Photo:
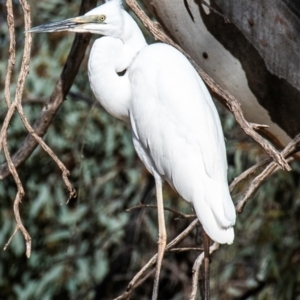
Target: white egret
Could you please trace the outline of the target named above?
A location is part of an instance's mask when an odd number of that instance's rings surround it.
[[[159,227],[157,267],[152,300],[157,298],[159,275],[166,242],[166,233],[163,207],[162,184],[165,180],[186,200],[191,202],[206,234],[215,242],[231,244],[234,238],[233,226],[236,218],[235,209],[230,196],[227,181],[227,161],[223,134],[218,114],[208,90],[199,76],[186,58],[173,47],[160,43],[148,45],[138,25],[124,9],[120,0],[111,0],[81,16],[33,28],[29,32],[53,32],[60,31],[89,32],[105,36],[94,41],[89,60],[89,80],[96,98],[109,113],[131,125],[133,144],[138,155],[148,170],[155,177]],[[125,74],[119,77],[118,72],[126,70]]]

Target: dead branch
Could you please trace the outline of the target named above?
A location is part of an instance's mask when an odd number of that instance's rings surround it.
[[[10,88],[9,90],[11,79],[12,73],[15,63],[15,39],[14,22],[14,18],[12,4],[12,0],[8,0],[6,1],[7,13],[7,22],[9,30],[10,43],[9,48],[9,55],[7,71],[5,81],[5,88],[4,93],[6,102],[8,107],[10,107],[11,103],[10,94]]]
[[[277,164],[273,162],[270,162],[268,166],[264,169],[265,170],[254,179],[241,200],[237,203],[236,209],[238,213],[241,213],[246,203],[250,198],[257,190],[262,183],[272,174],[277,170]],[[300,147],[300,134],[299,134],[291,141],[281,153],[284,158],[286,158],[298,151]],[[288,161],[292,161],[294,159],[289,157]]]
[[[16,227],[14,232],[6,244],[4,250],[7,248],[15,234],[20,230],[25,238],[26,244],[26,254],[29,258],[31,251],[31,239],[21,220],[19,209],[19,205],[24,195],[24,189],[17,172],[15,164],[9,153],[7,142],[7,132],[11,119],[15,112],[17,110],[24,125],[28,132],[31,139],[34,139],[35,143],[40,145],[50,156],[56,163],[61,170],[63,179],[70,193],[69,199],[73,197],[76,193],[68,178],[69,172],[62,162],[58,158],[31,126],[28,121],[24,113],[22,105],[22,97],[26,78],[29,71],[30,55],[32,40],[31,34],[27,31],[31,28],[30,7],[26,0],[19,0],[20,4],[23,10],[25,27],[25,41],[20,73],[19,74],[14,102],[11,104],[10,93],[11,76],[15,61],[15,44],[14,19],[11,1],[7,1],[8,16],[7,21],[9,29],[11,42],[10,41],[9,57],[5,83],[5,97],[8,109],[0,134],[0,152],[3,147],[7,163],[4,167],[8,169],[8,174],[11,173],[17,186],[17,194],[14,203],[14,213],[16,221]],[[4,175],[0,178],[3,179]]]
[[[191,218],[195,218],[197,217],[196,214],[184,214],[179,211],[176,210],[168,207],[164,207],[164,210],[169,211],[177,215],[181,218],[187,219]],[[157,209],[157,205],[148,205],[140,203],[139,204],[130,208],[126,209],[126,212],[131,212],[132,210],[146,208],[152,208]]]
[[[240,182],[246,179],[250,176],[254,174],[261,168],[272,161],[270,158],[269,158],[259,162],[242,173],[237,177],[235,178],[234,179],[230,185],[229,189],[231,194],[233,191]]]
[[[59,159],[54,153],[50,147],[43,141],[43,139],[36,134],[31,126],[28,121],[24,113],[23,108],[21,104],[18,104],[17,107],[20,117],[24,125],[28,132],[32,135],[39,145],[43,148],[45,152],[47,152],[49,156],[53,159],[62,172],[62,176],[65,184],[67,187],[69,191],[69,197],[67,203],[72,198],[76,196],[76,192],[69,180],[68,176],[70,173],[63,163]]]
[[[135,276],[128,285],[127,289],[123,294],[116,298],[114,299],[117,300],[128,299],[130,296],[134,288],[136,288],[136,285],[141,279],[148,270],[155,265],[157,258],[157,254],[151,258],[148,262]],[[180,234],[168,244],[167,245],[165,251],[167,251],[176,245],[180,242],[198,225],[199,221],[200,220],[196,219]]]
[[[15,167],[11,160],[7,145],[7,141],[8,140],[4,139],[3,145],[5,156],[7,160],[10,170],[13,176],[17,186],[18,191],[14,201],[14,204],[13,209],[16,222],[16,227],[13,233],[4,247],[4,251],[5,251],[15,235],[19,230],[21,231],[25,239],[26,245],[26,255],[29,259],[31,252],[31,238],[24,226],[21,219],[19,209],[19,204],[20,204],[23,197],[25,195],[23,187]]]
[[[37,136],[43,137],[51,123],[53,118],[61,105],[69,91],[78,72],[81,63],[90,40],[91,34],[76,34],[74,41],[67,60],[60,77],[49,99],[43,108],[39,117],[32,127]],[[16,153],[12,157],[12,161],[16,168],[20,166],[31,154],[38,144],[35,138],[30,133],[28,135]],[[81,15],[97,5],[97,0],[82,0],[81,6],[79,14]],[[10,171],[7,163],[0,166],[0,179],[3,179],[9,175]]]
[[[190,298],[190,300],[195,300],[196,298],[198,286],[198,282],[199,274],[200,267],[204,259],[204,252],[202,252],[197,258],[194,263],[193,270],[193,275],[192,290]],[[209,254],[211,254],[216,251],[219,247],[219,244],[215,242],[214,243],[209,249]]]
[[[205,250],[203,248],[195,247],[186,247],[184,248],[174,248],[167,251],[165,252],[174,252],[179,253],[189,251],[201,251]]]
[[[254,124],[254,125],[246,121],[244,117],[241,109],[240,104],[237,99],[232,96],[229,92],[225,90],[215,83],[213,79],[204,72],[192,59],[185,51],[162,31],[160,27],[150,20],[150,19],[140,7],[135,0],[126,0],[127,5],[128,5],[145,26],[149,30],[156,40],[159,40],[176,48],[188,58],[201,77],[211,90],[215,94],[224,99],[225,103],[228,108],[233,114],[236,120],[247,135],[248,135],[260,145],[272,158],[280,167],[289,171],[292,170],[280,153],[270,144],[265,141],[255,130],[263,125]]]
[[[20,217],[19,206],[24,195],[24,189],[10,155],[7,143],[7,131],[9,123],[16,109],[17,105],[21,103],[25,80],[28,73],[29,67],[31,43],[31,38],[27,36],[25,38],[25,43],[21,69],[18,80],[16,93],[14,103],[11,104],[10,86],[11,82],[11,77],[15,62],[15,42],[14,19],[13,10],[11,1],[7,1],[6,5],[8,12],[7,23],[9,28],[10,42],[8,66],[5,81],[5,97],[6,103],[9,109],[0,134],[0,152],[3,146],[6,161],[7,159],[8,167],[12,175],[17,186],[17,193],[14,202],[14,214],[16,222],[16,227],[12,235],[4,247],[4,251],[10,243],[12,239],[19,230],[22,232],[26,242],[26,254],[29,259],[31,252],[31,238],[24,226]],[[25,27],[30,28],[31,21],[30,18],[30,10],[26,1],[19,0],[24,13]]]

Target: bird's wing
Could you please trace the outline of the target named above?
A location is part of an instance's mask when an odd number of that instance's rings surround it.
[[[192,201],[196,207],[195,201],[204,202],[213,211],[221,227],[231,226],[235,221],[235,214],[233,204],[228,192],[227,179],[227,162],[223,135],[218,115],[211,98],[204,84],[190,64],[183,55],[173,48],[162,44],[154,44],[141,51],[130,68],[130,75],[133,97],[130,112],[130,118],[134,134],[143,149],[147,153],[156,172],[169,182],[187,201]]]
[[[227,165],[222,130],[217,112],[206,87],[196,72],[185,58],[177,51],[171,47],[161,44],[157,44],[145,48],[134,63],[131,78],[133,94],[132,109],[132,115],[139,138],[151,151],[151,155],[155,162],[160,173],[166,172],[164,163],[161,159],[162,155],[168,159],[183,157],[195,160],[201,160],[207,174],[212,178],[226,178]]]

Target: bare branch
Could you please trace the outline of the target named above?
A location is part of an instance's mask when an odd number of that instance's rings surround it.
[[[186,247],[184,248],[174,248],[167,251],[165,252],[174,252],[179,253],[189,251],[201,251],[205,250],[203,248],[195,247]]]
[[[68,170],[65,166],[54,153],[51,149],[43,140],[43,139],[36,134],[25,116],[22,105],[18,103],[17,107],[20,117],[24,125],[27,130],[34,138],[38,143],[49,155],[56,163],[61,170],[62,171],[62,175],[64,182],[67,187],[69,191],[69,197],[67,202],[72,198],[76,196],[76,192],[69,180],[68,175],[70,174]]]
[[[139,6],[135,0],[125,0],[128,5],[151,33],[155,39],[171,45],[177,49],[185,55],[189,59],[192,64],[204,81],[209,87],[213,93],[220,97],[224,100],[227,107],[233,114],[236,120],[247,135],[248,135],[260,145],[273,159],[280,167],[289,171],[291,169],[280,153],[270,144],[265,141],[262,136],[255,132],[251,123],[247,122],[244,117],[241,109],[240,104],[237,99],[232,96],[229,92],[225,90],[215,83],[213,79],[204,72],[192,59],[185,51],[162,31],[160,27],[150,20],[150,19],[145,13]],[[257,128],[259,126],[257,124],[253,127]]]
[[[248,188],[245,194],[241,200],[237,203],[236,209],[238,213],[241,213],[245,205],[248,200],[257,190],[262,183],[272,174],[277,170],[277,166],[274,162],[270,162],[268,166],[265,168],[263,172],[256,177]],[[300,134],[299,134],[291,141],[281,153],[284,158],[288,157],[298,151],[300,147]],[[289,157],[288,161],[292,161],[294,159]]]
[[[15,60],[15,48],[14,19],[11,0],[7,2],[8,14],[8,25],[10,33],[10,37],[12,40],[10,44],[10,56],[5,83],[5,94],[6,102],[9,108],[0,133],[0,152],[3,147],[7,162],[8,174],[11,173],[17,186],[17,194],[14,203],[14,213],[16,221],[16,227],[14,232],[4,248],[5,250],[7,248],[15,234],[20,230],[25,238],[26,244],[26,254],[29,258],[31,251],[31,239],[21,220],[19,209],[19,205],[25,193],[14,163],[9,152],[7,142],[7,130],[12,117],[16,109],[18,112],[25,127],[29,133],[34,139],[36,143],[39,143],[44,150],[50,155],[57,164],[63,173],[63,179],[70,192],[69,199],[75,195],[75,191],[67,177],[70,173],[63,164],[52,151],[36,133],[29,123],[24,113],[22,105],[22,97],[26,78],[29,71],[30,55],[32,39],[28,31],[31,27],[30,8],[26,0],[19,0],[24,15],[25,31],[25,39],[24,50],[22,60],[21,69],[19,74],[14,102],[11,105],[10,92],[11,75]]]
[[[21,219],[19,209],[19,204],[20,204],[23,197],[25,195],[23,187],[15,167],[12,162],[8,149],[7,144],[7,140],[6,137],[3,141],[3,145],[5,156],[7,160],[10,170],[14,178],[18,191],[16,197],[14,201],[14,214],[16,221],[16,226],[15,230],[10,238],[4,247],[4,251],[6,249],[12,240],[16,233],[20,230],[22,233],[25,239],[26,243],[26,255],[29,259],[31,252],[31,238],[24,226]]]
[[[237,203],[236,208],[236,212],[241,213],[246,203],[254,194],[265,180],[274,173],[279,170],[279,169],[278,165],[273,162],[272,162],[265,168],[263,172],[256,177],[255,178],[250,185],[247,190],[242,199]],[[290,162],[295,158],[289,158],[285,161]]]
[[[193,277],[192,290],[190,298],[190,300],[195,300],[196,298],[198,286],[198,282],[199,274],[200,267],[204,259],[204,252],[202,252],[197,258],[194,263],[193,270]],[[209,249],[209,253],[211,254],[216,251],[219,247],[219,244],[215,242],[214,243]]]
[[[11,119],[14,114],[16,107],[17,102],[15,102],[11,104],[9,108],[2,126],[0,133],[0,152],[2,149],[4,140],[6,139],[6,136],[9,125]],[[0,179],[2,179],[1,177]],[[6,90],[6,87],[5,88]]]
[[[13,9],[12,4],[12,0],[8,0],[6,1],[7,11],[7,22],[9,30],[10,43],[9,48],[9,56],[7,70],[5,81],[5,88],[4,93],[6,102],[8,107],[10,107],[11,103],[10,94],[10,85],[12,73],[15,63],[15,37],[14,22]]]
[[[257,130],[269,128],[269,127],[270,126],[261,124],[253,123],[249,123],[254,130]]]
[[[91,34],[76,34],[75,38],[66,63],[59,80],[58,80],[53,92],[48,101],[42,109],[40,116],[33,125],[33,129],[38,136],[42,137],[46,132],[51,123],[53,118],[64,100],[78,72],[81,62],[84,58],[85,52],[90,40]],[[34,138],[29,134],[17,152],[12,156],[12,160],[15,166],[18,167],[29,157],[38,144],[35,138]],[[97,0],[82,0],[82,2],[79,15],[81,15],[97,5]],[[0,166],[0,179],[5,179],[10,173],[7,163]]]
[[[5,83],[5,97],[7,105],[9,109],[0,134],[0,152],[3,147],[9,170],[12,175],[17,186],[17,192],[14,204],[14,213],[16,221],[16,227],[14,232],[4,248],[4,251],[10,243],[15,234],[20,230],[25,238],[26,244],[26,254],[29,259],[31,252],[31,238],[24,226],[21,220],[19,209],[19,205],[24,195],[24,189],[15,167],[11,159],[7,143],[7,132],[8,126],[17,106],[21,106],[22,96],[24,88],[25,80],[29,71],[30,53],[32,39],[30,35],[25,35],[25,44],[20,73],[18,79],[15,98],[13,104],[11,104],[10,93],[11,76],[15,61],[15,43],[14,20],[11,1],[7,1],[8,16],[7,21],[11,38],[9,51],[10,55],[8,63],[7,72]],[[19,0],[24,13],[25,30],[27,30],[31,27],[30,8],[25,0]]]
[[[125,292],[120,296],[114,299],[117,300],[128,299],[130,296],[134,288],[136,288],[137,282],[139,282],[144,275],[149,269],[155,265],[157,258],[157,254],[151,258],[148,262],[135,276],[131,281],[128,286],[126,292]],[[169,251],[169,250],[180,242],[199,224],[199,220],[197,219],[196,219],[180,234],[167,245],[165,251]]]
[[[177,215],[181,218],[187,219],[191,218],[195,218],[197,217],[196,214],[184,214],[179,211],[176,210],[168,207],[164,207],[164,210],[169,211]],[[134,206],[130,208],[126,209],[126,212],[131,212],[132,210],[146,208],[152,208],[157,209],[157,206],[155,205],[148,205],[140,203],[136,206]]]
[[[249,177],[249,176],[254,174],[261,168],[272,161],[270,158],[269,158],[259,162],[242,173],[237,177],[235,178],[234,179],[230,185],[230,193],[234,192],[233,191],[239,183]]]
[[[27,33],[27,29],[28,31],[31,27],[30,8],[26,0],[19,0],[20,3],[24,14],[25,32],[25,37],[24,50],[22,60],[21,68],[16,89],[15,101],[17,104],[21,103],[26,78],[29,72],[30,55],[32,40],[31,34]]]

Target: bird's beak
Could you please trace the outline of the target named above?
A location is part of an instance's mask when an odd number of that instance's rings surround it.
[[[84,32],[83,25],[88,24],[86,23],[91,23],[91,19],[90,16],[80,16],[78,17],[72,18],[65,20],[39,26],[31,28],[28,32],[33,33],[52,32],[69,31],[80,32]]]

